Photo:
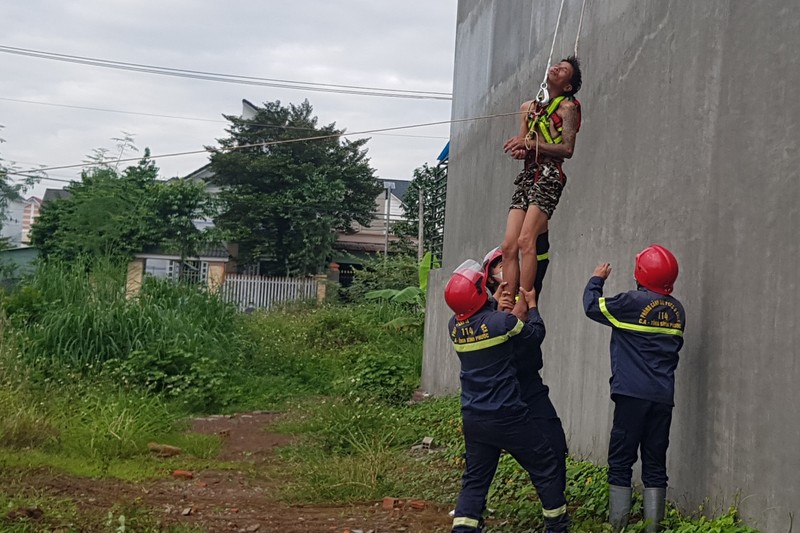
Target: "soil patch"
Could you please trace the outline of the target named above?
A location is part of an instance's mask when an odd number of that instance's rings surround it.
[[[268,426],[281,414],[274,412],[257,412],[259,413],[224,415],[219,415],[193,419],[191,425],[191,430],[198,433],[220,435],[224,441],[219,458],[225,460],[237,461],[248,460],[253,461],[264,460],[271,456],[274,449],[292,443],[292,437],[268,431]]]
[[[28,493],[74,500],[82,516],[93,517],[84,531],[104,531],[104,519],[112,508],[124,509],[128,506],[149,511],[162,525],[181,524],[197,526],[209,532],[352,533],[443,533],[449,531],[451,524],[447,508],[428,502],[404,499],[387,504],[383,502],[365,502],[343,505],[290,505],[280,501],[281,473],[273,453],[277,447],[289,444],[293,440],[290,436],[269,432],[269,426],[280,413],[258,413],[198,418],[192,422],[192,431],[223,436],[221,459],[244,462],[242,470],[212,470],[192,472],[193,478],[172,478],[137,484],[112,480],[95,480],[56,474],[47,470],[26,471],[5,488],[17,494]],[[42,531],[53,531],[46,507],[41,520]],[[0,517],[0,529],[4,520]]]

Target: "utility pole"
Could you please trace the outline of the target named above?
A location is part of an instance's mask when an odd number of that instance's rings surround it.
[[[423,203],[424,196],[422,187],[420,187],[418,193],[419,191],[418,200],[418,260],[421,261],[424,253],[424,225],[423,216],[424,212]]]
[[[384,181],[383,184],[386,191],[386,217],[385,234],[384,253],[385,257],[388,257],[388,250],[390,223],[391,195],[391,191],[395,189],[395,183],[391,181]]]

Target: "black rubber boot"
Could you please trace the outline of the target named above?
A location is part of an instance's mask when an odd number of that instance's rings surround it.
[[[609,485],[609,523],[612,525],[614,533],[620,533],[627,525],[631,508],[632,488],[613,485]]]
[[[661,523],[665,517],[666,499],[666,488],[645,488],[643,493],[644,499],[644,517],[646,525],[646,533],[655,533],[661,530]]]
[[[560,517],[552,519],[545,518],[546,533],[568,533],[570,521],[568,513],[563,513]]]

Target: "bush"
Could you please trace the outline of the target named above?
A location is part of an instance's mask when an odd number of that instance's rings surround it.
[[[419,285],[418,262],[416,257],[411,255],[394,255],[386,257],[380,257],[366,263],[361,270],[355,270],[352,285],[343,289],[341,293],[344,299],[351,302],[362,302],[368,292],[381,289],[395,289],[400,290],[406,287]]]
[[[6,447],[19,449],[33,447],[42,446],[56,439],[58,432],[48,418],[43,402],[38,402],[35,397],[20,385],[0,384],[0,443]]]
[[[373,399],[396,403],[408,400],[420,380],[422,336],[420,331],[398,331],[385,328],[382,324],[404,313],[401,309],[374,304],[349,306],[336,305],[293,312],[282,311],[240,316],[239,341],[243,351],[243,363],[250,376],[244,378],[239,395],[251,390],[251,399],[259,395],[267,404],[305,395],[324,394],[341,394],[351,398]]]
[[[350,379],[348,394],[352,397],[373,397],[388,403],[398,405],[409,400],[419,381],[418,377],[413,374],[415,367],[414,361],[401,355],[393,354],[387,354],[370,350],[359,356],[354,363]]]
[[[0,292],[0,304],[12,325],[21,327],[37,321],[40,319],[46,308],[46,303],[43,294],[36,288],[27,286],[23,286],[5,296]]]
[[[77,389],[73,393],[61,399],[69,404],[58,406],[56,410],[63,418],[59,445],[66,451],[76,455],[98,460],[107,465],[112,460],[147,453],[147,443],[171,432],[177,423],[179,415],[157,396],[118,390],[108,387],[94,388],[85,390]]]
[[[53,379],[76,372],[82,376],[107,375],[121,383],[135,385],[179,399],[191,410],[216,410],[226,403],[220,395],[220,385],[225,380],[227,369],[237,366],[239,352],[235,335],[236,309],[199,288],[147,278],[138,299],[126,299],[124,290],[125,270],[123,266],[101,261],[92,265],[78,261],[73,264],[50,263],[42,265],[34,276],[4,300],[4,306],[10,322],[20,334],[20,356],[45,377]]]

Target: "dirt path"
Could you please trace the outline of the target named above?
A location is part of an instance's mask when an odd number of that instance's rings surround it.
[[[276,413],[254,413],[198,419],[192,423],[192,431],[224,436],[220,459],[243,462],[243,470],[205,471],[193,472],[193,478],[173,478],[140,484],[109,480],[91,480],[43,472],[33,473],[20,480],[21,489],[56,497],[69,498],[76,502],[82,514],[105,516],[114,505],[136,504],[152,511],[165,526],[179,523],[198,526],[209,532],[354,533],[432,533],[449,531],[451,519],[447,515],[447,509],[429,502],[402,500],[385,509],[384,502],[367,502],[349,505],[287,505],[278,499],[282,481],[274,476],[280,472],[280,465],[275,462],[274,449],[292,442],[289,436],[269,432],[269,424],[277,417]]]

